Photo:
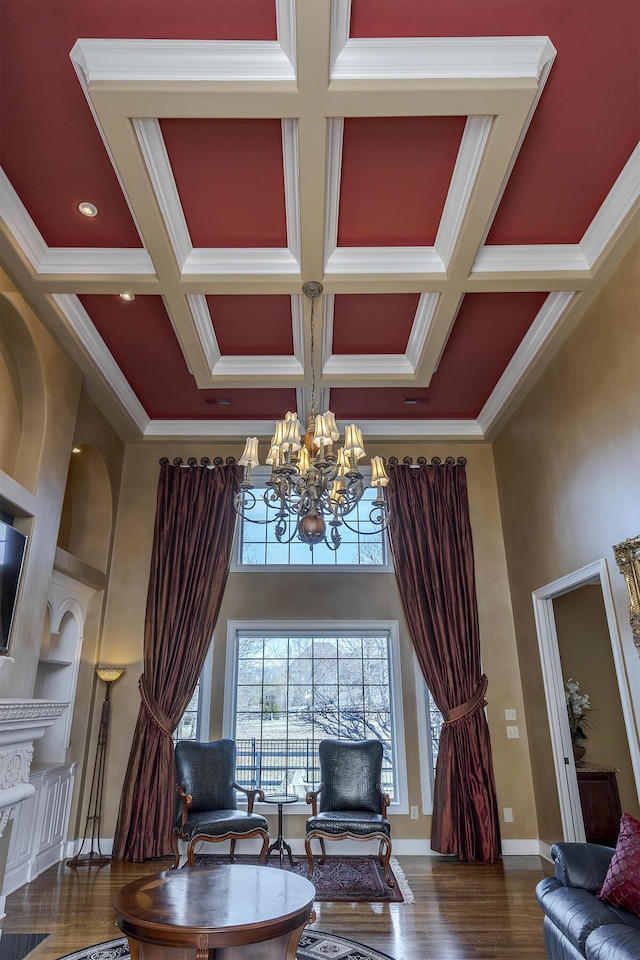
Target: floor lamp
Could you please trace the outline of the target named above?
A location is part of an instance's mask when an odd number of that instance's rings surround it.
[[[67,861],[67,866],[72,867],[91,865],[103,866],[111,862],[111,857],[103,854],[100,848],[100,825],[101,821],[107,744],[110,720],[110,686],[124,673],[125,667],[109,666],[100,666],[95,668],[97,676],[106,684],[105,698],[103,702],[89,802],[88,810],[82,843],[77,855]],[[83,855],[82,850],[89,840],[91,849]]]

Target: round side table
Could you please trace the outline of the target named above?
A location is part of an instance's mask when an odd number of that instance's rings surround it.
[[[296,802],[299,798],[297,794],[264,794],[264,802],[278,805],[278,833],[277,837],[270,845],[267,852],[266,859],[271,855],[272,851],[277,850],[279,854],[280,866],[282,869],[284,862],[284,852],[286,851],[291,867],[295,866],[295,861],[293,860],[291,848],[284,839],[283,834],[283,805]]]

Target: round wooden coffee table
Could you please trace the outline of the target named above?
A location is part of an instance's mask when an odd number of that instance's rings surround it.
[[[188,868],[166,871],[137,879],[120,890],[114,899],[118,927],[129,939],[132,960],[275,960],[294,960],[303,928],[314,918],[313,903],[316,889],[308,880],[293,873],[262,866],[227,864],[212,868]]]

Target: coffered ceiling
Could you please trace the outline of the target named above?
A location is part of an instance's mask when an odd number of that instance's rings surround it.
[[[340,423],[356,420],[367,438],[491,438],[587,308],[640,229],[640,2],[633,0],[203,0],[0,0],[2,51],[0,212],[4,263],[46,322],[82,367],[91,393],[125,439],[269,436],[287,409],[305,411],[314,377],[322,409],[330,406]],[[313,351],[310,304],[301,286],[312,279],[325,288],[315,307]],[[93,202],[98,216],[82,217],[79,202]]]

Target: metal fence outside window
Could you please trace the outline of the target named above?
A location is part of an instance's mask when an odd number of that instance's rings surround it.
[[[320,773],[318,755],[318,743],[310,739],[288,740],[259,740],[255,738],[237,740],[237,758],[236,777],[238,782],[247,789],[258,788],[270,792],[285,786],[290,790],[298,786],[298,792],[316,787],[320,784]],[[383,759],[382,778],[382,789],[393,798],[394,794],[393,773],[392,764]],[[383,741],[383,746],[390,751],[391,743]]]

